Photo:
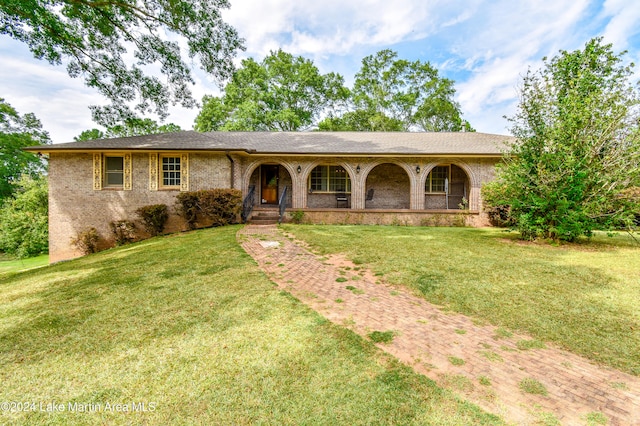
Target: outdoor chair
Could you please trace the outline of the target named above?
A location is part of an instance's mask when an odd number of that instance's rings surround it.
[[[336,199],[336,208],[340,207],[340,203],[344,203],[344,207],[347,208],[348,206],[348,197],[345,191],[337,191],[335,195]]]

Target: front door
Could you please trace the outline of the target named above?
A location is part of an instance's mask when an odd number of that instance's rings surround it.
[[[278,189],[279,169],[279,165],[261,165],[261,204],[278,204]]]

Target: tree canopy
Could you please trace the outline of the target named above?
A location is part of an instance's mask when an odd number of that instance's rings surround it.
[[[398,53],[391,50],[382,50],[363,59],[361,68],[355,77],[355,81],[351,93],[348,111],[340,115],[328,117],[319,124],[319,130],[388,131],[408,131],[412,130],[431,131],[448,131],[473,130],[462,118],[460,107],[453,99],[455,92],[453,81],[439,76],[438,71],[427,62],[398,59]]]
[[[201,68],[220,81],[227,79],[233,72],[232,60],[243,42],[234,29],[223,21],[220,14],[221,9],[230,7],[228,0],[192,0],[188,1],[144,0],[121,1],[117,0],[94,1],[90,0],[8,0],[0,2],[0,32],[26,44],[36,58],[58,65],[64,62],[71,77],[83,77],[87,86],[94,88],[112,103],[106,107],[92,106],[94,120],[106,126],[111,126],[138,113],[154,112],[162,119],[166,118],[169,106],[179,104],[185,107],[196,106],[188,84],[194,83],[190,68],[183,56],[181,45],[186,46],[189,59],[198,58]],[[157,69],[163,76],[163,80],[154,75],[149,69]]]
[[[42,129],[42,125],[32,112],[21,115],[8,103],[0,97],[0,202],[14,191],[13,183],[17,181],[22,175],[34,176],[43,171],[45,166],[44,161],[36,155],[22,150],[21,148],[51,143],[48,133]]]
[[[640,98],[637,84],[631,81],[633,64],[624,64],[622,60],[624,53],[614,54],[611,45],[603,44],[600,37],[586,43],[584,49],[572,52],[562,51],[551,59],[544,58],[544,67],[537,71],[529,71],[524,78],[517,113],[508,120],[512,123],[512,133],[517,139],[504,166],[499,170],[498,179],[488,187],[487,198],[491,203],[510,205],[510,217],[525,238],[540,237],[572,241],[581,235],[590,235],[592,231],[633,224],[633,215],[640,210],[640,203],[633,189],[640,185]]]
[[[0,250],[22,258],[46,253],[48,249],[48,193],[47,178],[38,175],[35,179],[25,175],[14,183],[16,190],[14,196],[7,199],[5,203],[0,207]]]
[[[241,67],[234,73],[230,82],[225,86],[223,97],[204,96],[202,109],[195,121],[195,129],[199,131],[226,130],[249,131],[291,131],[306,130],[317,124],[320,115],[337,102],[346,98],[346,90],[343,85],[343,79],[339,74],[331,73],[322,75],[312,61],[299,56],[295,57],[288,53],[279,50],[271,53],[260,63],[251,58],[243,60]]]
[[[223,96],[204,96],[202,109],[195,122],[195,129],[199,131],[224,130],[240,130],[291,131],[317,129],[323,131],[447,131],[474,130],[461,117],[460,107],[453,99],[455,92],[452,80],[439,77],[437,70],[427,63],[397,59],[397,53],[390,50],[384,50],[363,59],[361,69],[356,75],[353,90],[345,88],[343,76],[332,72],[322,75],[312,61],[278,50],[259,63],[252,59],[245,60],[225,87]]]
[[[73,139],[79,141],[100,139],[135,136],[152,134],[178,132],[182,130],[177,124],[169,123],[160,125],[154,120],[147,118],[142,119],[138,118],[133,118],[127,120],[123,123],[108,127],[105,131],[95,128],[83,131]]]

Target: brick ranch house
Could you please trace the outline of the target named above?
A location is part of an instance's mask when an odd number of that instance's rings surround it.
[[[51,263],[80,256],[70,240],[82,231],[94,226],[103,238],[110,237],[109,222],[124,219],[135,221],[135,209],[149,204],[167,204],[172,212],[177,192],[214,188],[241,188],[247,206],[255,206],[253,214],[278,207],[279,203],[286,207],[285,218],[298,211],[304,212],[304,221],[317,223],[405,224],[410,225],[464,224],[468,226],[486,226],[480,193],[482,184],[493,179],[495,167],[512,137],[471,132],[448,133],[316,132],[217,132],[203,133],[185,132],[67,143],[27,148],[31,152],[47,154],[49,158],[49,244]],[[185,229],[185,222],[173,213],[166,226],[169,232]]]

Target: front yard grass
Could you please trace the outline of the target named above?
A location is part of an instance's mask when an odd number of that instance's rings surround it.
[[[0,424],[96,424],[423,424],[502,424],[500,419],[458,399],[377,349],[374,344],[339,326],[333,325],[286,293],[276,288],[235,241],[236,226],[160,237],[64,263],[12,275],[0,282],[0,402],[38,403],[34,410],[0,413]],[[54,412],[39,411],[50,403],[62,404],[65,410]]]
[[[526,332],[541,342],[552,342],[573,352],[633,374],[640,375],[640,246],[630,235],[622,233],[614,237],[599,234],[589,241],[555,246],[544,243],[527,243],[517,240],[516,235],[497,229],[373,226],[335,226],[283,225],[286,231],[307,242],[321,254],[342,253],[366,266],[389,283],[407,286],[433,303],[507,329]]]
[[[49,261],[49,257],[47,254],[24,259],[17,259],[2,253],[0,253],[0,280],[6,278],[15,273],[21,272],[30,269],[42,267],[48,265]]]

